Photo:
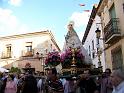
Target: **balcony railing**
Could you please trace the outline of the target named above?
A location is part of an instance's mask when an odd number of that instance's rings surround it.
[[[31,51],[22,51],[22,57],[32,57],[34,54],[33,50]]]
[[[2,52],[1,59],[4,59],[11,58],[11,52],[7,53],[6,52]]]
[[[120,39],[121,37],[121,35],[119,27],[119,19],[117,18],[112,18],[105,27],[104,29],[104,33],[105,43],[107,44],[111,44]]]

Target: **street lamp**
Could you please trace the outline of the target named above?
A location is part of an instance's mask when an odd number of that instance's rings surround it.
[[[102,71],[101,60],[100,56],[101,56],[100,43],[99,42],[101,34],[101,29],[100,31],[98,27],[96,31],[95,30],[97,41],[97,50],[98,62],[98,67],[100,70],[101,71]]]
[[[100,39],[101,33],[101,29],[100,31],[98,27],[96,31],[95,30],[96,34],[96,38]]]

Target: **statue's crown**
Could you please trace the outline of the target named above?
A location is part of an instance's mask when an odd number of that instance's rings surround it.
[[[74,26],[74,21],[70,21],[69,24],[70,25]]]

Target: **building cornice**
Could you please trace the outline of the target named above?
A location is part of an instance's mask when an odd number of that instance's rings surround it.
[[[89,32],[93,22],[96,15],[97,8],[95,7],[97,6],[93,6],[93,8],[88,22],[84,35],[82,40],[82,44],[84,44]]]
[[[28,37],[34,36],[38,35],[36,36],[42,35],[49,34],[49,30],[45,30],[47,31],[34,32],[30,33],[20,34],[8,36],[0,37],[0,40],[15,39],[18,39]]]
[[[5,40],[18,39],[22,38],[20,39],[25,38],[36,36],[47,35],[49,35],[50,36],[52,41],[60,52],[60,49],[56,42],[56,41],[51,31],[47,30],[45,31],[35,32],[22,34],[14,35],[2,37],[0,37],[0,40]]]
[[[51,35],[51,40],[57,48],[59,52],[61,51],[57,43],[56,42],[56,41],[52,33],[50,32],[52,31],[49,31],[50,37]]]
[[[97,13],[100,17],[101,16],[101,12],[104,11],[104,7],[107,5],[108,1],[109,0],[100,0],[100,1],[97,8]]]

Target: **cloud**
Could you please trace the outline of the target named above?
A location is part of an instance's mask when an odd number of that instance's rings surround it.
[[[25,33],[29,31],[28,27],[24,24],[20,23],[20,22],[15,15],[14,16],[12,11],[8,9],[4,9],[0,8],[0,31],[1,35],[0,33],[1,36],[9,35],[18,34]]]
[[[69,19],[69,20],[74,21],[75,25],[75,27],[79,27],[82,26],[87,25],[89,18],[90,12],[81,12],[83,13],[78,12],[74,12],[70,18]]]
[[[11,5],[16,6],[20,6],[20,5],[22,1],[23,0],[10,0],[7,2]]]
[[[84,31],[80,31],[78,34],[79,38],[81,41],[81,43],[84,35]]]

